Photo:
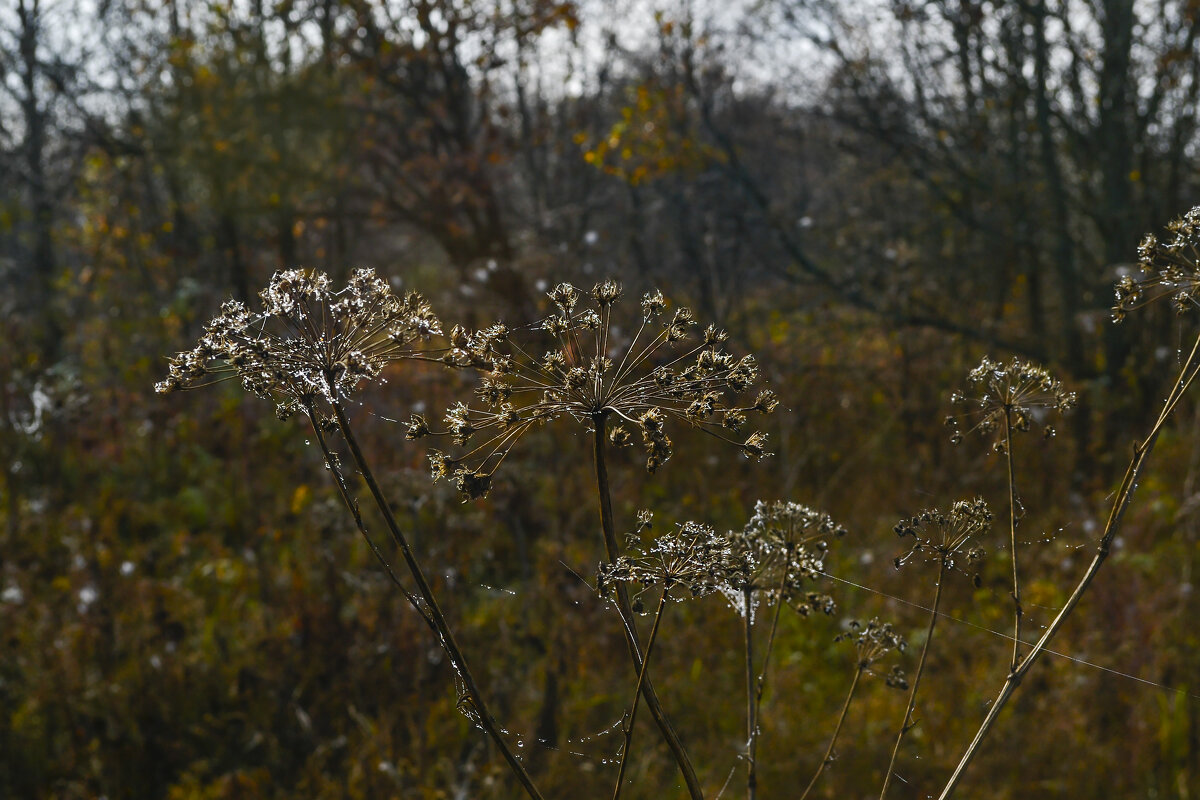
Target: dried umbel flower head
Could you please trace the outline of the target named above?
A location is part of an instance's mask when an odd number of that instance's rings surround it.
[[[276,400],[280,417],[311,409],[316,401],[333,402],[349,396],[363,381],[376,380],[389,362],[419,356],[409,345],[441,332],[440,322],[422,297],[414,291],[399,297],[370,269],[356,270],[345,288],[333,292],[326,274],[296,269],[277,272],[260,295],[264,311],[253,315],[241,301],[226,301],[219,315],[208,323],[196,347],[171,359],[168,377],[155,386],[160,393],[196,387],[237,377],[246,390],[262,398]]]
[[[423,419],[410,426],[411,435],[445,434],[464,451],[454,457],[435,450],[431,456],[434,477],[448,477],[470,498],[486,492],[487,478],[498,468],[517,441],[534,426],[563,416],[573,419],[593,430],[615,419],[608,441],[622,447],[639,439],[647,452],[646,468],[652,473],[672,456],[672,442],[666,430],[670,420],[683,421],[737,447],[747,458],[765,456],[766,436],[759,432],[742,433],[750,413],[771,413],[779,403],[772,391],[753,391],[760,375],[753,356],[734,357],[724,349],[725,333],[712,325],[695,337],[692,311],[681,307],[671,312],[661,292],[645,294],[633,337],[624,343],[612,318],[623,294],[619,284],[607,279],[586,293],[564,282],[548,292],[557,312],[515,332],[500,324],[472,333],[455,327],[445,362],[451,365],[479,369],[482,373],[474,404],[458,403],[445,414],[445,432],[430,432]]]
[[[632,554],[618,558],[614,563],[600,565],[598,572],[598,590],[603,594],[617,582],[636,583],[645,587],[658,586],[668,590],[678,587],[686,588],[692,597],[700,597],[714,592],[728,580],[729,573],[735,566],[728,539],[716,533],[711,526],[691,521],[676,525],[675,530],[655,538],[648,547],[639,547]]]
[[[846,530],[825,513],[791,501],[756,502],[755,513],[742,530],[728,534],[737,569],[730,574],[730,582],[723,589],[733,606],[741,614],[753,612],[745,607],[745,594],[748,589],[759,599],[770,601],[781,599],[803,614],[816,610],[831,614],[835,607],[833,600],[824,594],[803,591],[803,586],[824,574],[824,559],[830,540],[844,536]]]
[[[986,357],[967,375],[968,389],[952,394],[951,403],[962,408],[962,415],[970,424],[968,431],[994,437],[993,450],[1003,453],[1006,447],[1006,423],[1014,432],[1027,432],[1036,424],[1041,426],[1046,437],[1051,438],[1056,430],[1044,422],[1051,412],[1064,413],[1073,408],[1076,402],[1076,393],[1066,391],[1061,383],[1040,365],[1014,358],[1003,364]],[[952,442],[959,443],[963,437],[958,416],[948,416],[945,423],[953,429]]]
[[[980,537],[990,527],[992,516],[984,500],[977,498],[973,500],[962,500],[955,502],[949,511],[932,509],[923,511],[911,518],[900,520],[893,529],[902,538],[912,539],[909,550],[903,555],[895,559],[895,566],[899,568],[916,559],[938,563],[947,570],[956,570],[968,575],[979,585],[979,578],[975,569],[983,559],[983,550],[976,544]]]
[[[904,652],[907,646],[902,636],[895,631],[891,623],[882,623],[876,618],[872,618],[865,626],[856,620],[849,622],[850,630],[837,636],[835,640],[853,642],[856,650],[856,667],[861,670],[868,670],[876,663],[892,651]],[[897,688],[907,688],[907,681],[902,670],[897,665],[884,677],[888,685]]]
[[[1123,275],[1115,285],[1116,302],[1113,308],[1114,321],[1121,322],[1127,312],[1167,296],[1178,314],[1185,313],[1200,303],[1197,297],[1200,292],[1200,207],[1195,207],[1169,224],[1161,237],[1148,233],[1138,247],[1139,275]]]

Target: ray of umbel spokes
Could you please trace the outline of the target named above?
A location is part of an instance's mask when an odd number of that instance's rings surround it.
[[[635,318],[633,337],[622,343],[612,322],[623,291],[615,281],[607,280],[585,293],[563,282],[548,293],[558,311],[524,329],[512,330],[500,323],[473,333],[457,328],[450,335],[453,348],[444,358],[450,364],[479,369],[483,374],[476,392],[477,404],[457,403],[445,414],[445,430],[436,432],[422,416],[414,415],[408,425],[410,438],[441,434],[450,437],[458,448],[453,454],[435,450],[430,455],[433,477],[451,479],[466,498],[483,497],[490,489],[493,475],[519,440],[534,427],[565,416],[593,430],[599,418],[614,420],[609,443],[620,447],[632,445],[639,434],[651,473],[667,462],[674,451],[667,429],[669,420],[677,420],[729,443],[748,458],[765,455],[766,436],[759,432],[744,433],[749,413],[770,413],[778,403],[771,391],[760,391],[740,402],[758,381],[758,367],[753,356],[735,357],[724,349],[727,334],[713,325],[694,337],[695,318],[689,308],[677,307],[672,312],[660,291],[642,297],[640,319]]]
[[[463,686],[458,705],[494,741],[513,773],[532,800],[543,800],[524,766],[508,746],[481,692],[432,591],[431,585],[379,486],[352,431],[343,403],[364,382],[381,381],[383,369],[392,362],[410,358],[433,358],[410,346],[441,332],[441,325],[426,302],[416,292],[398,298],[371,270],[357,270],[346,287],[334,292],[326,275],[299,270],[279,271],[260,295],[265,310],[255,316],[241,302],[227,301],[220,315],[208,324],[196,348],[172,358],[168,378],[155,387],[160,393],[195,387],[235,377],[249,393],[278,402],[277,413],[282,419],[300,412],[309,419],[331,476],[361,535],[394,583],[435,634]],[[327,435],[340,432],[418,589],[415,594],[404,587],[368,531]]]

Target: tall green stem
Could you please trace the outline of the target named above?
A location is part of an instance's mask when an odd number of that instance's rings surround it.
[[[848,693],[844,702],[828,746],[817,769],[800,798],[802,800],[806,799],[826,767],[830,763],[835,746],[862,674],[866,669],[865,665],[860,663],[857,668]]]
[[[880,800],[884,800],[892,777],[901,742],[906,734],[915,724],[912,718],[920,683],[936,625],[946,568],[946,555],[939,557],[939,569],[934,597],[926,637],[915,674],[904,718],[900,727],[880,794]]]
[[[608,560],[611,564],[622,554],[616,536],[609,481],[605,457],[605,440],[606,416],[602,413],[593,416],[594,438],[594,455],[602,530]],[[641,692],[651,714],[679,767],[692,800],[703,800],[703,792],[686,750],[661,705],[648,673],[642,684]],[[624,584],[618,583],[616,589],[617,606],[622,622],[628,649],[635,670],[640,674],[644,663],[639,636],[627,589]]]
[[[624,738],[618,775],[613,794],[613,800],[619,800],[622,789],[640,699],[653,649],[667,600],[669,586],[664,586],[659,599],[651,631],[647,643],[643,663],[638,675],[630,710],[624,732]]]
[[[1009,674],[975,735],[939,796],[939,800],[949,800],[1000,713],[1020,684],[1024,676],[1039,659],[1084,595],[1109,554],[1112,542],[1131,502],[1144,467],[1162,429],[1186,392],[1200,373],[1200,336],[1198,336],[1185,362],[1159,415],[1146,438],[1141,443],[1135,443],[1131,460],[1115,497],[1095,555],[1092,561],[1065,604],[1018,667]]]
[[[523,765],[506,743],[491,713],[443,614],[436,600],[430,585],[405,536],[399,527],[387,500],[375,479],[355,438],[343,408],[337,400],[332,405],[339,429],[396,545],[399,549],[417,586],[426,611],[436,630],[441,643],[463,683],[467,697],[474,708],[480,725],[496,744],[514,774],[530,797],[534,800],[544,800]]]

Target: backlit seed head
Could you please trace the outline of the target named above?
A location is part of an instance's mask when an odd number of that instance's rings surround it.
[[[580,294],[577,288],[569,283],[564,282],[553,288],[548,294],[550,298],[559,309],[563,315],[569,317],[573,312],[574,308],[578,302]]]
[[[264,311],[253,315],[242,302],[227,301],[191,351],[183,352],[171,359],[167,378],[155,386],[160,393],[190,388],[237,377],[244,389],[260,397],[275,400],[278,415],[285,418],[297,412],[313,413],[314,404],[338,402],[350,396],[363,383],[379,380],[387,364],[402,359],[423,357],[423,352],[410,348],[413,343],[441,333],[441,324],[423,298],[415,292],[399,297],[371,270],[356,270],[345,288],[334,292],[326,274],[295,269],[277,272],[260,295]]]
[[[1066,391],[1062,383],[1041,366],[1014,357],[1004,364],[985,357],[967,376],[968,389],[951,394],[951,404],[961,408],[961,416],[968,425],[967,430],[991,437],[993,450],[1004,453],[1007,440],[1006,427],[1013,432],[1026,432],[1036,425],[1041,427],[1047,438],[1054,436],[1054,428],[1047,423],[1051,414],[1062,414],[1071,410],[1076,404],[1076,393]],[[963,440],[959,416],[951,415],[944,421],[952,430],[951,441],[957,444]]]
[[[621,446],[631,443],[640,429],[648,471],[653,472],[669,460],[674,450],[667,423],[682,421],[734,446],[747,457],[767,456],[765,434],[744,430],[752,413],[768,413],[779,404],[773,393],[756,389],[760,371],[753,356],[736,357],[723,349],[726,334],[711,325],[700,341],[686,339],[696,319],[690,310],[678,307],[667,313],[667,300],[657,291],[642,299],[642,318],[630,327],[632,337],[620,335],[622,327],[612,324],[622,296],[619,284],[606,279],[586,294],[563,282],[548,293],[557,310],[548,317],[513,331],[498,324],[472,334],[457,327],[450,332],[451,348],[443,360],[452,366],[473,368],[482,372],[474,406],[458,402],[445,415],[446,430],[433,433],[451,436],[455,444],[468,450],[459,458],[463,468],[491,476],[518,440],[535,425],[566,416],[591,430],[612,424],[611,442]],[[755,403],[746,403],[740,395],[757,391]]]
[[[904,652],[907,646],[904,638],[895,631],[891,623],[881,623],[876,617],[864,625],[856,620],[849,623],[849,630],[837,636],[836,641],[849,641],[854,643],[857,657],[856,664],[859,669],[868,669],[892,651]],[[897,668],[893,668],[889,678],[894,677]],[[904,676],[901,670],[900,677]]]
[[[414,440],[422,438],[430,434],[430,429],[427,422],[423,416],[418,414],[412,414],[406,424],[405,439]]]
[[[666,589],[685,588],[692,597],[700,597],[718,590],[728,579],[728,573],[735,566],[728,540],[715,532],[711,526],[693,522],[677,524],[675,529],[655,539],[647,547],[635,547],[631,555],[619,557],[614,563],[600,565],[598,573],[598,586],[606,589],[618,582],[639,584],[643,587],[658,586]]]
[[[610,306],[618,300],[622,293],[622,289],[620,285],[617,281],[611,279],[607,279],[593,286],[592,295],[593,298],[599,306],[604,307]]]
[[[845,529],[827,514],[798,503],[786,501],[765,502],[760,500],[756,504],[754,514],[741,531],[729,532],[728,537],[736,568],[729,573],[729,582],[721,589],[733,607],[741,613],[753,613],[753,608],[745,609],[745,591],[750,590],[753,603],[781,599],[803,614],[813,611],[832,613],[835,608],[832,597],[805,589],[824,574],[828,543],[845,535]]]
[[[1122,275],[1115,284],[1114,321],[1122,321],[1128,312],[1165,297],[1178,314],[1187,313],[1198,305],[1200,294],[1200,207],[1196,207],[1168,224],[1162,236],[1147,234],[1140,243],[1137,249],[1139,271],[1138,275]]]
[[[893,528],[898,537],[912,540],[908,551],[895,559],[895,566],[899,568],[917,560],[943,564],[947,570],[956,570],[975,578],[984,553],[977,543],[990,527],[992,516],[984,500],[976,499],[956,501],[948,511],[933,509],[925,510],[910,518],[900,520]]]

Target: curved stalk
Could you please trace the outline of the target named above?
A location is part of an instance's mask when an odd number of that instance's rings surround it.
[[[605,439],[606,415],[602,413],[593,416],[594,438],[594,461],[596,472],[602,531],[608,560],[613,563],[622,553],[616,537],[609,482],[605,456]],[[648,673],[642,684],[641,691],[646,704],[681,771],[691,800],[703,800],[703,792],[686,750],[661,705]],[[615,594],[629,652],[635,670],[641,673],[644,662],[639,636],[627,589],[624,584],[618,583]]]
[[[473,707],[479,724],[496,744],[514,774],[532,800],[544,800],[522,764],[509,747],[491,713],[442,612],[436,600],[431,587],[405,536],[398,526],[391,508],[373,475],[353,434],[344,410],[336,399],[332,404],[339,429],[348,445],[356,465],[376,504],[396,545],[399,549],[417,586],[427,614],[437,633],[439,640],[463,683],[467,698]]]
[[[1084,595],[1109,554],[1112,542],[1130,504],[1146,462],[1156,443],[1158,436],[1185,393],[1200,373],[1200,336],[1198,336],[1185,362],[1159,415],[1145,440],[1134,445],[1132,457],[1114,500],[1095,555],[1092,561],[1065,604],[1017,668],[1009,674],[975,735],[939,796],[939,800],[949,800],[1002,710],[1026,674],[1039,659]]]
[[[857,668],[848,693],[843,705],[826,751],[815,773],[801,796],[799,800],[805,800],[817,782],[826,767],[830,762],[836,743],[861,677],[866,668],[862,663]]]
[[[1014,623],[1013,650],[1010,671],[1015,671],[1020,663],[1021,629],[1022,625],[1023,609],[1020,597],[1016,532],[1017,519],[1015,479],[1014,474],[1011,410],[1005,407],[1005,446],[1007,465],[1009,506],[1010,510],[1010,539],[1012,570],[1012,590],[1011,594],[1014,604]]]
[[[939,568],[934,599],[932,605],[926,637],[915,674],[904,718],[900,727],[880,794],[880,800],[884,800],[892,777],[899,749],[903,738],[914,725],[912,715],[915,708],[918,690],[930,647],[936,624],[946,567],[945,555],[939,558]]]
[[[645,654],[635,688],[628,719],[625,728],[619,771],[613,794],[613,800],[619,800],[622,789],[639,703],[650,660],[667,600],[669,586],[664,586],[657,607],[651,631],[646,646]]]

